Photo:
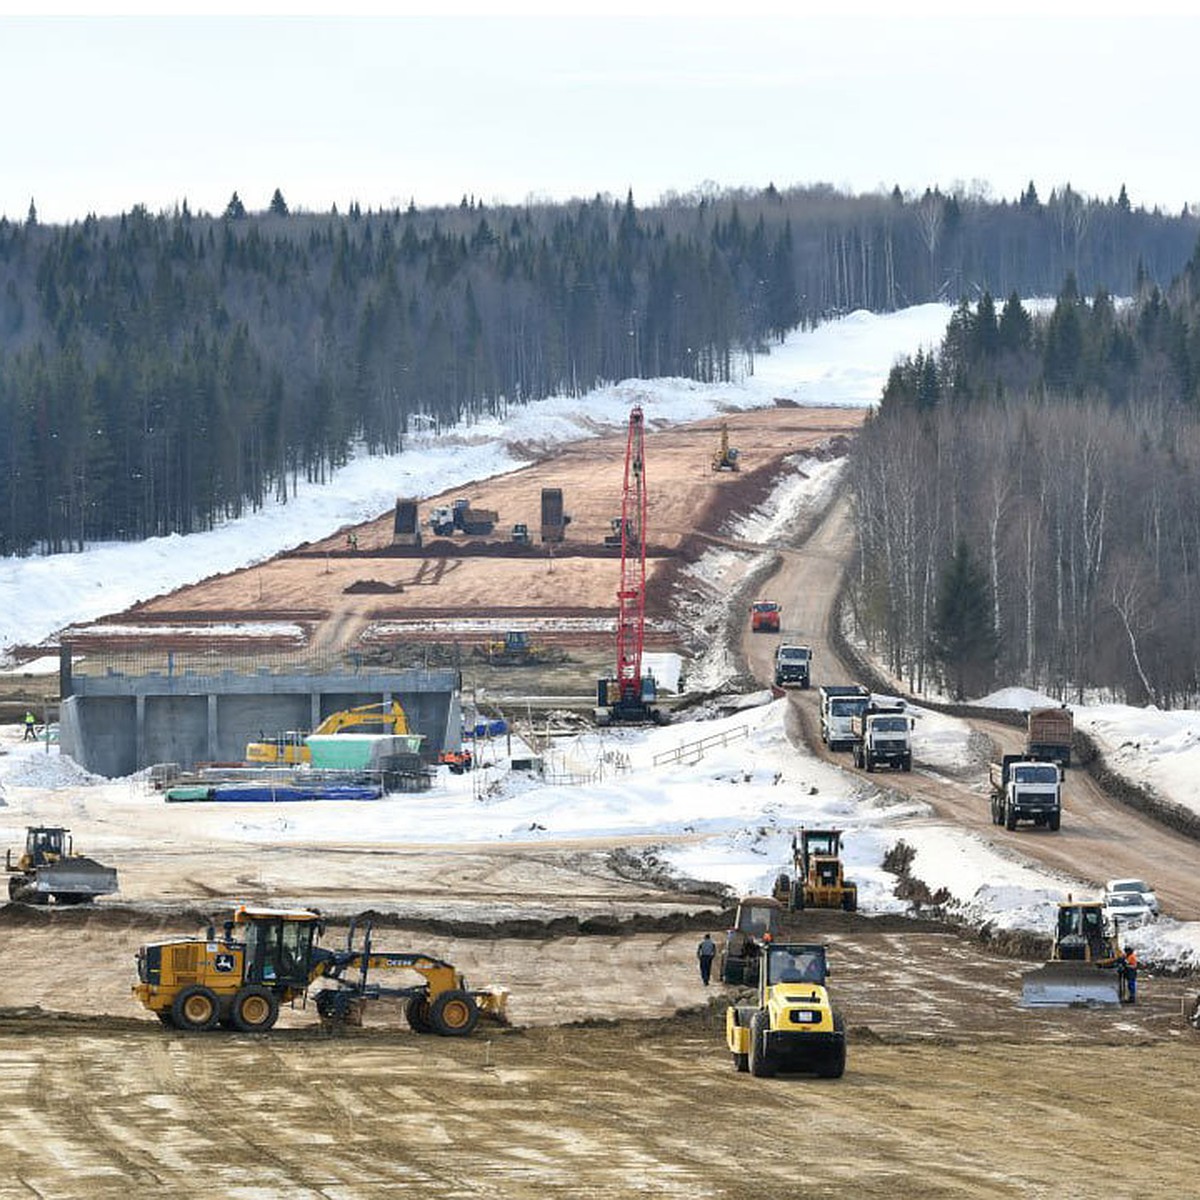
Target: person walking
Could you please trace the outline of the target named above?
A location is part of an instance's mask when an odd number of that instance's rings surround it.
[[[697,948],[697,956],[701,980],[704,986],[709,986],[712,967],[716,952],[716,946],[710,935],[706,933]]]
[[[1136,951],[1131,947],[1126,949],[1121,966],[1124,977],[1126,989],[1126,1002],[1132,1004],[1136,1003],[1138,961]]]
[[[24,719],[24,733],[23,740],[36,740],[36,718],[32,711],[27,710]]]

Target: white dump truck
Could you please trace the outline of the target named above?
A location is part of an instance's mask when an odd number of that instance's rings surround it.
[[[863,709],[862,713],[851,717],[854,763],[859,768],[871,773],[879,765],[905,771],[912,771],[911,719],[902,700],[892,703],[872,701]]]
[[[823,685],[819,688],[820,708],[820,727],[822,740],[831,751],[854,745],[855,741],[851,726],[852,719],[863,712],[870,700],[870,694],[867,688],[861,685]]]
[[[991,815],[993,824],[1002,824],[1011,831],[1022,821],[1048,827],[1053,832],[1060,828],[1062,803],[1061,796],[1063,769],[1057,762],[1031,759],[1023,755],[1007,755],[999,762],[991,762],[989,769],[991,788]]]

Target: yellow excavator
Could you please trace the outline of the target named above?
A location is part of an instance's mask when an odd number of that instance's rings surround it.
[[[320,723],[313,733],[323,735],[349,732],[366,733],[409,734],[410,730],[405,712],[397,700],[389,704],[384,703],[365,705],[332,713]],[[254,764],[277,765],[292,765],[311,762],[311,752],[306,742],[310,734],[290,731],[272,738],[249,743],[246,748],[245,761]]]
[[[321,982],[314,1003],[324,1024],[360,1024],[365,1001],[385,997],[405,1001],[405,1015],[413,1031],[451,1037],[470,1035],[481,1017],[506,1024],[507,990],[496,988],[470,988],[453,965],[427,954],[373,950],[370,929],[368,924],[357,946],[355,924],[351,922],[345,950],[328,949],[318,944],[325,927],[321,914],[314,910],[256,908],[242,905],[226,921],[221,936],[211,924],[203,936],[143,945],[137,953],[137,982],[132,989],[134,996],[166,1026],[190,1032],[204,1032],[220,1026],[242,1032],[266,1032],[276,1024],[281,1004],[306,999],[311,984]],[[405,969],[421,977],[420,984],[388,988],[367,979],[371,971]]]
[[[728,428],[727,424],[722,424],[720,441],[718,449],[714,453],[711,464],[714,471],[726,470],[736,472],[740,469],[738,450],[730,446]]]

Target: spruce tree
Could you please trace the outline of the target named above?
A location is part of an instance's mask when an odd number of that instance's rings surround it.
[[[940,580],[932,625],[931,653],[955,699],[961,701],[969,694],[978,694],[990,683],[997,650],[996,636],[992,622],[989,588],[984,573],[976,563],[965,540],[960,538],[951,559]]]

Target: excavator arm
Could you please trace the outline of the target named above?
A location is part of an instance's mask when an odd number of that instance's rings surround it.
[[[397,735],[408,734],[410,730],[404,710],[398,701],[392,701],[390,705],[384,704],[370,704],[332,713],[320,723],[314,732],[322,735],[335,733],[361,725],[388,727],[388,731]]]

